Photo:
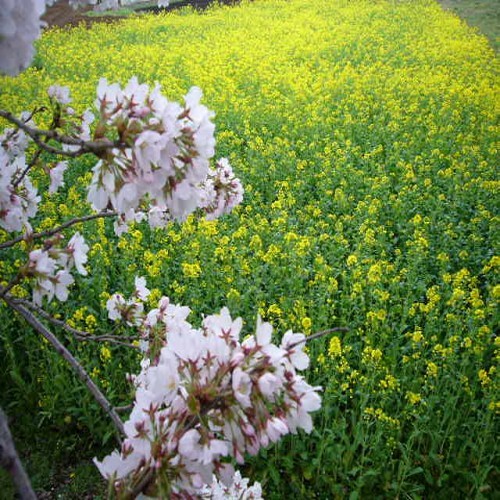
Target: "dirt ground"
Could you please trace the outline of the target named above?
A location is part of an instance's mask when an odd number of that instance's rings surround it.
[[[57,26],[61,27],[66,26],[74,26],[82,22],[89,26],[93,23],[98,22],[113,22],[122,18],[119,16],[86,16],[85,13],[92,9],[92,6],[81,7],[76,10],[70,6],[68,0],[59,0],[56,4],[48,8],[42,19],[47,23],[48,27]],[[227,4],[233,4],[238,3],[238,0],[181,0],[171,4],[169,7],[162,9],[155,7],[148,9],[156,12],[160,10],[170,10],[183,7],[190,4],[196,8],[203,9],[214,1]]]
[[[42,20],[46,22],[49,27],[56,26],[75,25],[82,21],[87,21],[88,17],[83,15],[83,13],[91,9],[91,7],[80,8],[76,10],[69,6],[68,0],[61,0],[54,5],[49,7],[42,18]]]

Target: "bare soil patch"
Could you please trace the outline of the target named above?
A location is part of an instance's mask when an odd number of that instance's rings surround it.
[[[68,0],[62,0],[47,9],[42,19],[49,27],[56,26],[60,27],[69,25],[73,26],[81,23],[90,24],[100,19],[96,17],[91,18],[84,15],[84,14],[93,8],[90,6],[75,9],[70,6]]]
[[[75,26],[82,23],[89,26],[97,22],[106,22],[111,23],[124,18],[124,16],[114,15],[95,15],[89,16],[84,14],[92,10],[92,6],[81,7],[76,10],[70,6],[68,0],[61,0],[54,5],[48,8],[42,19],[48,27],[57,26],[61,27],[68,26]],[[138,4],[135,9],[136,13],[147,12],[152,12],[157,13],[163,11],[168,11],[188,6],[201,10],[206,8],[215,1],[222,4],[232,5],[239,3],[239,0],[181,0],[173,3],[167,7],[153,7],[147,6],[142,8]]]

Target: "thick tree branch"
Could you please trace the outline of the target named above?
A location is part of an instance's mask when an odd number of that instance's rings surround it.
[[[1,407],[0,409],[0,464],[11,476],[19,496],[20,500],[36,500],[36,496],[32,488],[28,477],[17,454],[10,430],[8,424],[7,418]]]
[[[41,334],[69,364],[78,376],[85,384],[95,399],[111,419],[119,435],[124,435],[124,427],[122,421],[110,403],[95,384],[82,366],[63,344],[59,341],[55,335],[51,332],[27,309],[22,305],[14,302],[4,297],[4,300],[26,320],[34,330]],[[118,441],[122,442],[120,436]]]
[[[14,245],[23,241],[31,241],[36,239],[49,237],[60,232],[65,229],[77,224],[100,218],[114,217],[118,214],[115,212],[102,212],[72,219],[50,230],[37,233],[27,233],[8,241],[0,244],[0,250],[14,246]]]

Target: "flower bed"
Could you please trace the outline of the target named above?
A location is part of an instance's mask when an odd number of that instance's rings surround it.
[[[135,274],[147,277],[153,304],[165,290],[175,303],[189,304],[196,318],[228,305],[232,314],[253,325],[258,312],[281,332],[289,328],[308,333],[340,325],[350,327],[349,333],[316,342],[309,347],[313,368],[308,382],[324,386],[324,406],[311,436],[293,437],[250,464],[246,475],[262,482],[267,497],[328,498],[350,494],[377,496],[452,494],[464,497],[492,491],[499,477],[493,467],[498,413],[498,341],[493,332],[498,325],[498,184],[496,172],[498,153],[498,61],[486,40],[431,1],[400,2],[269,0],[206,11],[138,17],[109,25],[48,31],[40,42],[35,66],[14,80],[1,79],[0,105],[19,111],[44,102],[43,90],[53,81],[72,88],[75,108],[83,110],[92,102],[99,76],[125,83],[134,73],[149,84],[159,81],[170,98],[178,100],[194,83],[204,90],[206,106],[215,110],[219,154],[228,157],[247,190],[244,202],[229,218],[215,222],[188,220],[186,224],[144,233],[134,229],[117,242],[107,222],[96,223],[84,236],[94,246],[88,260],[95,274],[78,282],[66,308],[52,310],[79,328],[104,333],[96,326],[106,324],[106,290],[132,291]],[[1,403],[12,402],[20,420],[27,414],[41,416],[63,432],[86,432],[90,439],[107,431],[98,408],[39,339],[25,331],[2,309],[4,353],[0,386]],[[116,346],[86,347],[67,340],[116,404],[128,399],[123,373],[135,371],[137,357]],[[42,208],[41,217],[47,227],[65,220],[69,212],[83,211],[92,164],[84,160],[76,164],[78,174]],[[10,262],[2,261],[2,272],[9,273]]]

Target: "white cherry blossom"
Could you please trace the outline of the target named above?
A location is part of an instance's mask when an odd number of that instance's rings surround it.
[[[50,169],[50,185],[48,190],[49,194],[54,194],[60,187],[64,186],[64,173],[68,167],[68,161],[62,161],[58,162],[56,166]]]

